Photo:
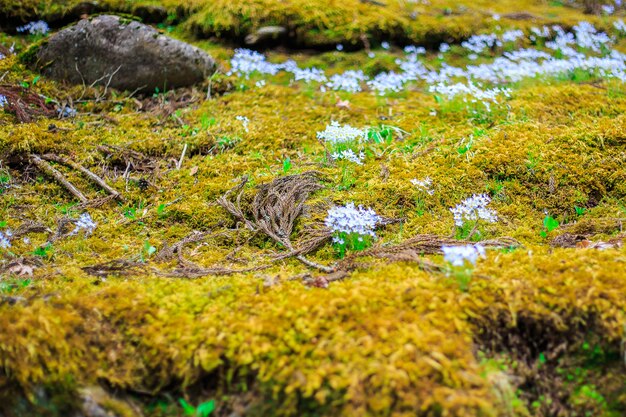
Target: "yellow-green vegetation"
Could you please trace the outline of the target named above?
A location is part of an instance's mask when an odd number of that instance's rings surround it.
[[[12,93],[30,103],[28,123],[7,109],[0,111],[0,231],[19,236],[0,252],[0,416],[65,416],[95,408],[119,416],[181,416],[180,397],[195,405],[213,399],[219,416],[618,416],[626,414],[624,347],[626,340],[626,252],[622,244],[626,207],[626,85],[591,74],[570,74],[511,83],[512,93],[489,111],[460,100],[444,100],[418,85],[387,95],[325,91],[289,79],[286,75],[240,77],[218,74],[195,88],[138,96],[97,86],[70,86],[37,77],[14,54],[0,60],[0,94]],[[514,20],[506,14],[528,12],[541,21],[572,25],[582,18],[610,28],[613,18],[584,16],[583,9],[544,2],[417,3],[385,0],[385,6],[359,1],[197,1],[191,2],[173,33],[211,52],[226,68],[233,49],[189,34],[219,35],[234,41],[262,25],[291,25],[298,43],[310,45],[392,39],[436,45],[496,27],[528,28],[538,21]],[[305,259],[336,271],[320,271],[298,260],[287,246],[261,232],[253,232],[216,201],[248,176],[240,202],[244,214],[253,210],[259,185],[310,171],[318,172],[322,187],[310,195],[290,237],[297,247],[320,230],[329,207],[354,201],[387,218],[369,255],[339,260],[328,238]],[[485,242],[506,237],[517,244],[488,250],[472,272],[470,281],[462,286],[440,254],[400,251],[384,258],[375,254],[423,234],[448,243],[456,234],[451,208],[473,194],[488,193],[499,221],[482,224],[474,239]],[[316,66],[333,73],[357,68],[372,76],[395,68],[402,51],[393,48],[368,58],[368,52],[269,52],[269,62],[293,59],[303,67]],[[357,127],[392,128],[390,139],[367,147],[363,165],[331,160],[315,135],[333,121]],[[70,10],[77,2],[0,2],[0,8],[10,17],[47,17]],[[122,195],[116,200],[74,166],[54,160],[52,155],[70,160],[92,171]],[[35,162],[40,156],[86,196],[85,204]],[[87,211],[98,225],[91,234],[71,233],[77,218]],[[2,43],[24,52],[35,37],[2,35]],[[102,7],[130,13],[140,2],[102,1]],[[76,109],[75,117],[57,118],[32,97],[40,97],[44,106]],[[437,54],[430,51],[424,61],[433,69],[443,65]],[[431,178],[432,196],[410,182]],[[467,55],[453,51],[449,61],[459,66],[468,63]],[[179,2],[144,2],[175,11]]]
[[[183,29],[198,36],[243,40],[246,35],[266,26],[284,26],[290,34],[290,43],[300,46],[325,47],[344,42],[348,46],[361,47],[380,42],[393,40],[402,43],[417,42],[437,46],[441,41],[450,42],[462,40],[475,33],[491,31],[503,25],[528,30],[532,25],[559,24],[569,27],[586,18],[602,29],[607,21],[588,12],[598,12],[598,5],[608,2],[590,0],[571,2],[536,0],[494,2],[485,0],[462,2],[446,0],[418,1],[394,0],[377,1],[373,0],[264,0],[240,1],[214,0],[193,0],[182,2],[170,0],[105,0],[97,2],[45,0],[0,0],[0,11],[14,22],[24,22],[41,18],[54,24],[65,24],[85,13],[113,12],[135,14],[151,21],[170,22],[184,20]]]

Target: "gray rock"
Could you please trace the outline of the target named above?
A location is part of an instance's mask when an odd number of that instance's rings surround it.
[[[35,66],[46,76],[75,84],[99,84],[123,90],[134,90],[153,91],[158,87],[161,91],[178,87],[188,86],[201,82],[217,70],[215,61],[203,51],[186,43],[167,37],[151,27],[138,22],[111,15],[102,15],[90,19],[86,19],[51,36],[38,50],[35,57]]]

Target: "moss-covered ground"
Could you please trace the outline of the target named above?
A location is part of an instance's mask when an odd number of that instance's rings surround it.
[[[182,8],[174,1],[144,2],[102,1],[102,8],[131,14],[143,3],[165,7],[159,27],[210,52],[226,69],[196,88],[139,96],[95,86],[70,86],[37,76],[14,54],[0,60],[0,87],[29,101],[27,121],[9,110],[0,111],[0,230],[18,235],[0,254],[0,416],[68,416],[80,409],[83,415],[148,416],[184,416],[180,398],[195,406],[214,399],[218,416],[622,416],[626,414],[625,355],[626,333],[626,251],[621,243],[626,212],[626,85],[590,74],[574,73],[513,83],[511,95],[489,111],[459,100],[443,100],[419,86],[386,95],[324,91],[279,75],[225,76],[235,46],[254,28],[274,24],[289,26],[295,46],[319,49],[267,49],[269,62],[293,59],[301,66],[317,66],[331,73],[358,68],[370,75],[396,68],[394,60],[405,55],[397,45],[451,43],[498,26],[524,29],[547,22],[568,27],[583,19],[610,29],[614,18],[583,14],[583,6],[537,1],[473,2],[464,6],[452,1],[411,2],[313,1],[195,1]],[[328,208],[354,201],[392,221],[378,229],[375,249],[393,248],[420,234],[443,240],[459,237],[450,209],[472,194],[488,193],[499,221],[482,225],[472,240],[510,239],[510,246],[487,250],[467,283],[455,278],[440,254],[351,258],[341,281],[285,255],[287,249],[262,233],[252,233],[216,201],[248,175],[240,204],[249,211],[258,185],[309,171],[318,171],[323,187],[311,195],[290,239],[294,241],[322,227]],[[330,161],[315,134],[332,121],[373,128],[393,127],[391,139],[367,148],[364,165]],[[3,20],[20,23],[41,17],[61,25],[76,2],[0,1]],[[33,162],[33,154],[66,157],[97,174],[122,195],[115,200],[73,166],[50,162],[90,200],[84,204]],[[306,258],[329,268],[344,268],[329,240]],[[6,30],[0,42],[20,54],[40,39]],[[98,225],[92,234],[71,234],[73,221],[87,211]],[[40,107],[73,107],[77,115],[60,119]],[[467,54],[453,48],[448,60],[458,66],[468,63]],[[423,61],[432,69],[443,65],[437,52],[429,51]],[[432,196],[410,182],[431,177]],[[327,50],[339,42],[354,46],[352,52]],[[167,248],[192,235],[176,254]],[[382,40],[392,40],[391,50],[377,48]],[[615,50],[626,51],[626,41],[619,41]],[[247,127],[236,116],[249,118]]]

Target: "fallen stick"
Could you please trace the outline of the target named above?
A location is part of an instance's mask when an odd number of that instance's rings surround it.
[[[88,169],[77,163],[73,161],[55,154],[45,154],[40,157],[46,160],[61,163],[79,171],[84,174],[114,197],[117,199],[122,200],[123,199],[120,193],[116,190],[111,187],[100,177]]]
[[[86,196],[71,183],[64,175],[38,156],[31,153],[30,160],[35,166],[48,175],[52,177],[56,180],[62,185],[71,193],[83,203],[87,203],[89,201]]]
[[[188,147],[187,143],[185,143],[179,160],[176,166],[176,169],[179,170],[181,169],[184,158]]]

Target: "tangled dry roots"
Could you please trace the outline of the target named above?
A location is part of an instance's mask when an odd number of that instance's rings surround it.
[[[53,117],[55,114],[54,108],[47,105],[44,98],[20,86],[10,85],[0,85],[0,95],[3,95],[7,101],[6,108],[9,112],[14,114],[19,123],[27,123],[32,121],[38,116]]]
[[[245,225],[251,232],[261,232],[276,242],[284,246],[290,252],[277,258],[282,259],[293,256],[306,265],[327,272],[332,272],[333,268],[318,264],[308,259],[304,255],[314,250],[322,244],[330,237],[330,233],[326,232],[313,233],[303,239],[303,244],[296,248],[291,241],[291,236],[297,219],[304,213],[307,200],[312,193],[322,188],[320,181],[320,174],[315,171],[309,171],[304,173],[282,177],[275,180],[268,184],[264,184],[258,187],[258,191],[253,200],[250,213],[246,214],[241,207],[241,200],[248,177],[244,177],[238,185],[224,194],[224,195],[216,201],[234,217]],[[237,192],[234,202],[230,197]]]

